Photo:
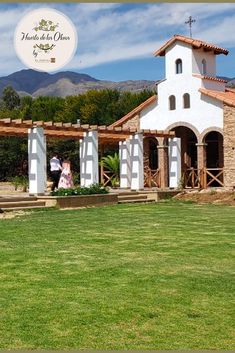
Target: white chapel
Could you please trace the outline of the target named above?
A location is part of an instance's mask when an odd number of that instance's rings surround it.
[[[154,56],[165,56],[165,78],[157,83],[157,94],[151,97],[122,118],[111,125],[115,127],[119,126],[153,130],[174,131],[176,137],[172,139],[160,138],[144,138],[144,154],[145,186],[174,187],[182,183],[184,187],[235,187],[235,90],[226,87],[226,80],[216,77],[216,55],[228,55],[228,50],[200,40],[176,34],[159,49],[155,51]]]

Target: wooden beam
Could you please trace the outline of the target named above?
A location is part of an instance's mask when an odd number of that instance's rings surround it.
[[[97,130],[100,141],[109,141],[114,140],[114,143],[127,139],[131,135],[138,132],[143,133],[144,137],[175,137],[175,131],[162,131],[146,129],[142,130],[138,130],[129,128],[124,129],[121,127],[112,127],[104,125],[100,126],[94,125],[84,125],[67,123],[57,122],[55,123],[51,122],[37,121],[17,119],[13,120],[8,118],[6,119],[0,119],[0,134],[8,135],[26,135],[28,132],[28,128],[32,127],[43,127],[46,135],[57,138],[75,138],[75,139],[84,137],[84,132],[91,130]]]
[[[4,135],[13,136],[23,136],[28,134],[28,129],[22,128],[19,127],[19,128],[14,127],[10,126],[4,126],[6,127],[1,127],[0,130],[0,135],[4,134],[2,135],[6,136]]]

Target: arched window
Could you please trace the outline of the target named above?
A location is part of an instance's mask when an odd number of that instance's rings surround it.
[[[181,74],[182,72],[182,60],[181,59],[177,59],[175,63],[176,67],[176,74]]]
[[[202,61],[202,75],[206,75],[207,74],[206,61],[204,58]]]
[[[185,109],[186,108],[190,108],[190,95],[187,93],[186,92],[183,96],[183,108]]]
[[[169,110],[175,110],[176,108],[176,100],[174,95],[170,95],[172,96],[169,96]]]

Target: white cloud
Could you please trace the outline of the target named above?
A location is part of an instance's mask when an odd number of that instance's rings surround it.
[[[193,25],[193,35],[197,38],[203,39],[225,47],[234,47],[233,26],[235,15],[235,3],[151,3],[133,4],[135,5],[115,3],[59,3],[46,5],[56,8],[69,16],[75,24],[78,30],[78,51],[76,56],[66,68],[81,69],[119,60],[132,59],[143,57],[151,57],[153,52],[174,34],[180,33],[188,36],[188,28],[184,23],[190,14],[197,22]],[[21,4],[4,7],[0,4],[1,51],[0,58],[0,74],[13,72],[21,65],[15,54],[12,41],[14,30],[20,18],[31,9],[45,6],[45,4]]]
[[[106,48],[102,51],[97,51],[91,52],[84,54],[78,55],[74,58],[69,66],[74,69],[76,68],[81,69],[94,66],[94,61],[97,65],[109,62],[113,62],[119,60],[138,58],[149,56],[153,55],[154,49],[160,46],[160,42],[147,42],[143,44],[137,44],[130,47],[126,46],[119,47],[118,52],[115,47],[106,50]]]

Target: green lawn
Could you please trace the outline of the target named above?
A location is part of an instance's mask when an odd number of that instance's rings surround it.
[[[45,210],[35,211],[30,214],[12,219],[0,220],[0,274],[1,278],[0,299],[0,349],[86,349],[231,349],[235,349],[233,332],[234,318],[233,296],[234,292],[233,261],[232,254],[235,231],[235,208],[227,206],[203,205],[175,202],[143,205],[120,205],[108,207],[73,210]]]

